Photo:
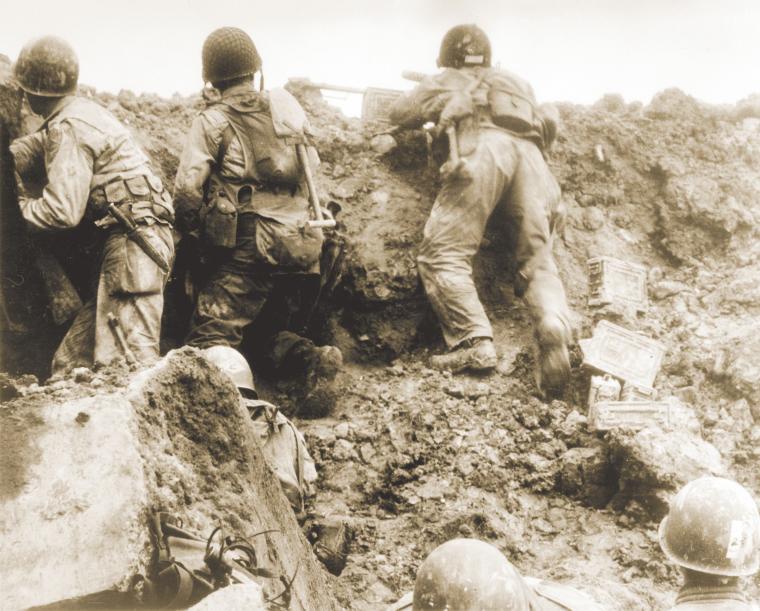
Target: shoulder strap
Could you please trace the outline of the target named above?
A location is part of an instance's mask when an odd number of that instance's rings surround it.
[[[228,145],[231,141],[232,135],[236,135],[240,141],[243,151],[245,163],[245,173],[246,177],[253,177],[256,175],[255,171],[256,157],[255,148],[252,135],[242,119],[240,111],[228,104],[222,102],[220,106],[228,120],[228,126],[226,131],[230,130]]]
[[[220,144],[218,158],[216,164],[219,169],[221,168],[222,164],[235,133],[232,125],[228,123],[223,132],[222,136],[222,140]]]

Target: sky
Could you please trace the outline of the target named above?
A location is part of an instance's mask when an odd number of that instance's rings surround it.
[[[411,84],[401,79],[402,69],[433,73],[441,37],[453,24],[476,23],[486,31],[492,41],[494,61],[529,80],[540,101],[567,101],[589,104],[607,93],[619,93],[628,101],[648,102],[656,92],[674,86],[708,103],[732,103],[760,90],[760,0],[310,0],[249,0],[241,3],[228,0],[39,0],[35,3],[16,0],[0,9],[0,52],[15,60],[21,47],[31,38],[52,33],[66,38],[77,51],[81,64],[80,81],[101,90],[191,94],[202,88],[200,55],[203,40],[214,28],[231,24],[249,32],[263,57],[267,86],[281,86],[290,77],[307,77],[314,81],[357,87],[411,88]]]

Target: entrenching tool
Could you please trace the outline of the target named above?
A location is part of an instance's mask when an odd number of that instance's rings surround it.
[[[300,143],[296,145],[298,157],[303,169],[309,192],[309,198],[314,212],[315,220],[308,221],[311,227],[326,228],[335,227],[336,221],[332,218],[326,219],[320,204],[316,187],[311,170],[310,160],[304,143]]]
[[[270,106],[275,134],[287,142],[295,146],[299,162],[303,170],[309,193],[309,199],[315,219],[308,221],[309,226],[316,228],[330,228],[335,227],[336,223],[329,212],[325,213],[321,206],[312,171],[312,160],[307,144],[308,120],[302,108],[291,94],[283,89],[272,89],[270,93]]]
[[[126,360],[129,365],[136,364],[137,360],[134,354],[128,345],[118,319],[113,315],[115,314],[109,312],[107,315],[107,319],[108,325],[113,334],[117,344],[124,355]]]
[[[136,243],[145,253],[149,257],[166,273],[170,273],[170,265],[148,240],[145,236],[138,231],[138,227],[134,220],[122,211],[112,202],[108,207],[108,211],[117,221],[123,228],[127,237]]]
[[[466,160],[460,157],[460,145],[457,130],[457,124],[445,126],[445,132],[447,136],[449,144],[449,159],[441,166],[440,171],[443,178],[452,177],[466,181],[473,180],[466,165]],[[413,82],[419,82],[426,78],[424,74],[418,72],[408,71],[402,71],[402,77]],[[484,79],[486,72],[484,71],[479,78],[475,79],[464,91],[465,94],[471,95]],[[441,130],[440,125],[436,130],[435,135]]]

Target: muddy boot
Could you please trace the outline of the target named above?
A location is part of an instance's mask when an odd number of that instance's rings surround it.
[[[493,342],[490,338],[476,338],[471,342],[463,344],[446,354],[433,356],[429,361],[432,368],[456,373],[468,369],[478,371],[485,371],[495,368],[498,360]]]
[[[312,544],[316,556],[333,575],[339,576],[345,567],[351,540],[351,532],[346,521],[339,518],[316,518],[313,520],[309,520],[305,526],[308,538]]]
[[[556,398],[562,394],[569,380],[570,374],[570,364],[568,348],[570,334],[566,325],[560,319],[545,319],[536,327],[534,352],[536,361],[535,370],[535,376],[537,387],[545,398]]]
[[[338,398],[338,391],[336,381],[336,377],[343,364],[342,353],[336,346],[323,346],[318,348],[314,347],[306,357],[306,362],[304,382],[302,390],[305,396],[299,403],[298,413],[301,417],[324,417],[331,412]]]

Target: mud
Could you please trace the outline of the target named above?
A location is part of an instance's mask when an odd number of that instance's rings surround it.
[[[585,422],[588,375],[580,370],[580,353],[573,352],[573,380],[563,399],[547,405],[533,393],[529,316],[511,289],[512,268],[499,227],[491,227],[475,263],[478,286],[493,324],[500,356],[499,371],[487,377],[451,377],[425,368],[424,361],[443,345],[416,276],[415,250],[437,189],[437,172],[430,164],[424,138],[419,132],[377,135],[386,128],[343,117],[301,82],[289,86],[309,111],[322,161],[318,176],[324,199],[340,203],[339,227],[347,246],[339,283],[322,307],[331,314],[319,330],[320,339],[340,345],[349,362],[340,377],[344,393],[331,417],[298,423],[306,434],[320,474],[313,513],[345,517],[355,534],[348,563],[336,584],[343,607],[378,610],[412,587],[416,567],[434,546],[453,536],[477,536],[495,543],[523,573],[572,583],[614,609],[664,608],[674,600],[679,575],[659,550],[655,531],[666,500],[683,477],[711,470],[673,462],[677,477],[652,474],[644,463],[620,461],[624,439],[587,433]],[[555,252],[581,337],[589,337],[595,321],[604,318],[661,341],[668,349],[655,386],[660,397],[676,396],[696,411],[703,441],[715,445],[724,471],[760,495],[760,409],[757,326],[760,271],[760,113],[756,96],[726,107],[707,106],[677,90],[667,90],[646,106],[609,95],[589,107],[561,103],[562,129],[548,160],[562,187],[568,217],[564,234],[555,244]],[[115,95],[90,92],[133,128],[171,184],[183,133],[202,104],[201,98],[167,100],[125,92]],[[650,308],[641,314],[614,307],[588,308],[587,259],[605,254],[640,264],[648,269]],[[229,440],[207,429],[208,461],[199,465],[200,491],[187,492],[166,481],[163,493],[172,500],[191,493],[200,503],[214,495],[214,478],[235,476],[217,471],[213,457],[226,454]],[[182,433],[173,450],[194,459],[192,442],[203,413],[177,414],[157,389],[168,428]],[[678,435],[661,439],[665,454],[681,457]],[[215,410],[214,391],[205,388],[202,404]],[[276,389],[262,380],[265,398],[280,401]],[[749,581],[748,592],[760,597],[760,577]],[[637,480],[650,495],[627,494]],[[232,516],[238,511],[235,499],[225,500]],[[197,392],[189,379],[181,382],[189,392]],[[157,474],[171,467],[156,463]]]

